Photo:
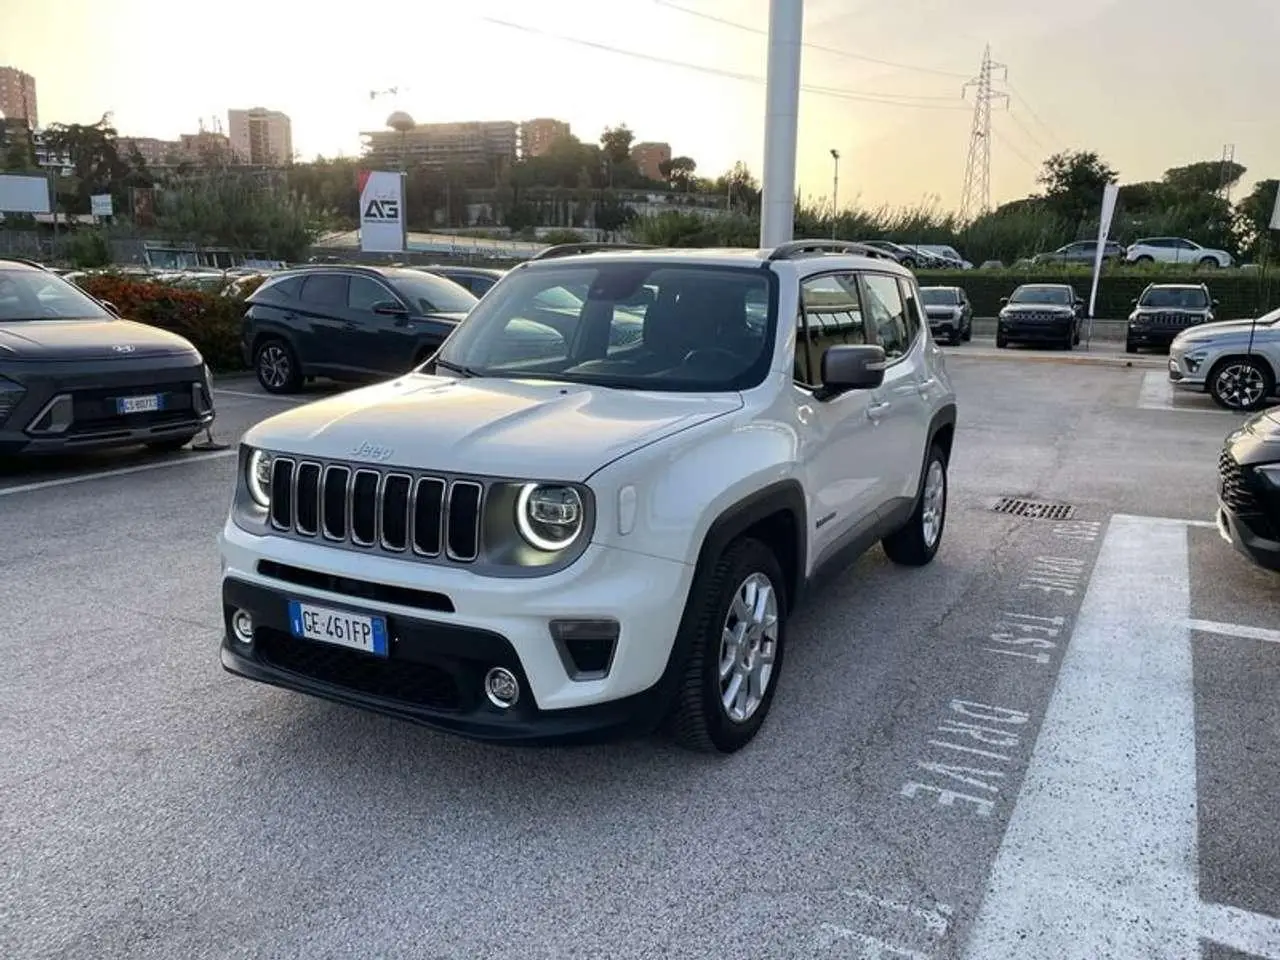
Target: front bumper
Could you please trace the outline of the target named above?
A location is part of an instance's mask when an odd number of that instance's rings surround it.
[[[1069,317],[1033,320],[1001,317],[998,321],[998,331],[1010,342],[1027,342],[1063,343],[1073,334],[1075,319]]]
[[[937,316],[927,315],[927,321],[932,334],[936,338],[943,337],[949,339],[956,339],[962,333],[962,322],[960,318],[953,316]]]
[[[144,444],[193,435],[214,421],[215,413],[210,384],[206,379],[203,363],[188,356],[74,363],[54,361],[0,367],[0,373],[20,384],[26,391],[0,427],[0,455],[54,454]],[[143,396],[161,394],[164,407],[158,411],[118,414],[115,404],[117,398]]]
[[[1246,517],[1236,513],[1220,499],[1216,520],[1220,534],[1242,554],[1257,565],[1269,570],[1280,572],[1280,536],[1275,529],[1275,525],[1258,516]]]
[[[530,743],[594,740],[652,731],[665,712],[683,656],[676,641],[693,571],[692,566],[594,545],[570,568],[542,578],[482,578],[469,570],[328,548],[321,545],[247,533],[229,521],[222,533],[224,629],[221,660],[226,670],[257,680],[478,739]],[[291,599],[386,617],[391,641],[385,658],[292,637],[286,604]],[[562,649],[549,634],[551,619],[615,618],[621,627],[606,674],[596,679],[573,679]],[[509,669],[520,682],[521,698],[506,711],[492,705],[483,692],[483,676],[495,665]],[[254,621],[254,643],[246,646],[234,638],[229,619],[236,609],[248,610]],[[429,612],[402,591],[426,591],[446,601]]]
[[[1185,349],[1181,351],[1172,349],[1167,365],[1169,381],[1177,388],[1195,392],[1203,392],[1206,388],[1206,373],[1210,365],[1207,359],[1196,363],[1187,362]]]
[[[1168,350],[1177,335],[1181,330],[1177,328],[1157,327],[1147,327],[1128,325],[1126,332],[1126,341],[1133,346],[1155,348]]]

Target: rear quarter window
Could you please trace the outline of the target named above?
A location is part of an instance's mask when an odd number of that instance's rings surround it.
[[[248,299],[250,303],[262,303],[270,305],[294,301],[300,297],[302,277],[291,277],[273,281],[268,281],[258,288]]]

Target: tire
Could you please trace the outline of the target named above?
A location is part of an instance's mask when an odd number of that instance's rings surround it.
[[[1007,348],[1008,344],[1008,338],[1003,334],[997,331],[995,343],[997,348]]]
[[[297,392],[301,387],[303,380],[303,375],[295,353],[290,345],[281,338],[271,337],[261,341],[255,350],[254,363],[255,373],[259,383],[269,394],[288,394]]]
[[[883,549],[891,561],[899,565],[916,567],[925,565],[932,561],[940,545],[945,527],[948,485],[946,456],[935,442],[929,450],[914,511],[904,526],[882,540]]]
[[[1134,260],[1134,262],[1139,264],[1150,263],[1154,263],[1154,258],[1149,255],[1141,255]]]
[[[1216,259],[1212,257],[1205,257],[1200,260],[1198,265],[1203,268],[1217,269],[1221,266]]]
[[[1131,354],[1136,354],[1138,350],[1137,346],[1131,341],[1127,340],[1126,339],[1125,348],[1126,353]]]
[[[149,450],[160,453],[169,453],[176,452],[184,447],[192,441],[198,432],[177,437],[172,437],[147,443],[146,446]]]
[[[1264,405],[1275,389],[1275,378],[1270,368],[1257,359],[1249,357],[1231,357],[1218,362],[1210,372],[1207,381],[1208,392],[1217,404],[1226,409],[1241,412],[1256,411]]]
[[[781,568],[773,552],[759,540],[743,538],[731,543],[717,560],[696,597],[691,595],[689,651],[675,699],[664,724],[665,732],[681,747],[701,752],[729,754],[738,751],[754,738],[768,714],[784,661],[786,626],[786,589]],[[771,651],[771,660],[763,659],[758,652],[747,659],[764,679],[756,702],[744,701],[745,717],[731,718],[722,693],[721,664],[726,656],[724,634],[736,630],[729,627],[734,600],[753,583],[759,585],[766,581],[772,590],[772,612],[763,619],[772,624],[773,636],[768,637],[768,625],[760,638],[760,651]],[[728,684],[732,685],[744,661],[736,660]]]
[[[963,342],[970,342],[972,339],[972,320],[965,326],[962,338]]]

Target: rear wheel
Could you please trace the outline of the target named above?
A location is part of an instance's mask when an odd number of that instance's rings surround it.
[[[1204,257],[1199,262],[1199,266],[1203,268],[1215,269],[1220,266],[1216,258],[1210,257]]]
[[[1137,257],[1134,262],[1141,264],[1154,263],[1154,259],[1152,256],[1143,254]]]
[[[933,559],[940,545],[946,517],[948,484],[946,456],[936,443],[930,446],[916,508],[905,525],[882,541],[885,553],[893,563],[908,566],[924,566]]]
[[[1251,357],[1226,358],[1215,365],[1208,378],[1209,393],[1217,404],[1227,409],[1246,412],[1261,408],[1275,388],[1274,376],[1269,367]]]
[[[255,355],[255,370],[259,383],[267,392],[275,394],[295,393],[301,386],[303,379],[296,356],[288,343],[281,339],[272,337],[264,340],[258,345]]]
[[[675,701],[665,723],[666,732],[683,747],[704,752],[732,753],[743,747],[757,734],[770,708],[782,666],[785,643],[785,586],[781,568],[771,549],[757,539],[745,538],[733,542],[717,560],[699,596],[691,596],[690,648]]]

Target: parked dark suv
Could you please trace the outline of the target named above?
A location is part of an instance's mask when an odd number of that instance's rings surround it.
[[[1133,303],[1133,310],[1128,319],[1126,335],[1126,352],[1135,354],[1140,347],[1152,347],[1167,350],[1178,333],[1190,327],[1214,321],[1213,307],[1219,302],[1212,299],[1206,284],[1149,284]]]
[[[1020,285],[1009,297],[1001,299],[1002,306],[998,316],[996,339],[996,346],[1002,349],[1013,343],[1037,343],[1061,346],[1068,350],[1080,342],[1084,302],[1076,293],[1070,284],[1033,284]]]
[[[1217,524],[1221,535],[1257,565],[1280,573],[1280,409],[1255,413],[1226,437],[1219,455],[1219,466]]]
[[[478,299],[454,282],[416,269],[345,266],[304,267],[274,275],[248,298],[242,328],[242,348],[246,361],[252,364],[262,387],[273,394],[297,391],[306,377],[323,376],[339,380],[365,380],[400,375],[429,358]]]
[[[120,318],[113,306],[95,298],[37,263],[0,257],[0,457],[143,445],[162,451],[178,450],[214,421],[215,414],[210,374],[196,346],[176,333]]]
[[[431,265],[415,268],[425,272],[446,278],[462,286],[478,298],[483,297],[502,277],[506,271],[493,268],[466,266]]]

